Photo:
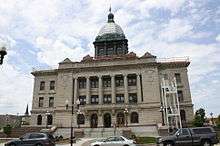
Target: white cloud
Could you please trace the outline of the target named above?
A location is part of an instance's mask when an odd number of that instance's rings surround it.
[[[26,0],[21,1],[17,0],[8,0],[0,3],[0,38],[8,36],[9,38],[21,41],[24,40],[38,49],[33,51],[31,47],[28,51],[35,55],[38,62],[53,66],[67,57],[74,61],[79,61],[87,54],[93,55],[94,51],[93,42],[97,33],[101,27],[107,20],[107,16],[109,5],[112,4],[112,10],[115,15],[116,22],[121,25],[129,41],[129,50],[141,55],[147,51],[151,52],[159,57],[189,56],[192,62],[190,66],[189,71],[192,86],[200,85],[204,78],[217,71],[220,62],[219,57],[218,45],[214,43],[210,44],[203,44],[185,40],[181,41],[182,38],[202,39],[211,37],[212,31],[203,29],[195,31],[199,23],[204,26],[212,19],[214,14],[204,7],[205,2],[188,2],[185,0],[134,0],[130,1],[120,0],[103,1],[97,0],[82,1],[62,0],[55,0],[51,1],[39,0],[32,1]],[[7,94],[10,90],[16,88],[8,82],[3,77],[7,78],[19,76],[13,83],[19,87],[18,95],[29,99],[29,101],[32,97],[23,92],[21,86],[29,85],[33,85],[31,81],[26,78],[26,73],[22,73],[23,68],[15,68],[16,64],[5,63],[9,67],[4,70],[9,74],[1,74],[0,82],[5,82],[4,87],[4,99],[0,99],[6,104],[7,95],[11,97],[17,95]],[[158,22],[151,14],[151,10],[158,11],[162,9],[168,11],[167,17],[162,21]],[[13,56],[23,56],[18,54],[19,52],[15,43],[10,49],[5,61],[13,60]],[[220,42],[219,34],[216,38],[217,43]],[[200,96],[201,91],[199,94],[192,94],[204,98],[204,96]],[[210,90],[210,95],[214,94],[214,90]],[[27,88],[28,92],[32,92],[32,89]],[[179,13],[187,16],[178,16]],[[194,88],[193,93],[199,88]],[[163,17],[162,13],[157,17]],[[23,79],[26,83],[20,83]],[[195,102],[201,105],[197,100]],[[12,75],[8,72],[12,72]]]
[[[160,32],[159,37],[161,39],[165,41],[166,41],[170,42],[175,41],[183,37],[192,35],[192,31],[193,27],[186,21],[181,19],[171,19],[169,23],[164,25],[164,27],[165,29]]]
[[[6,60],[2,66],[0,66],[0,87],[1,85],[0,92],[0,110],[1,112],[14,113],[14,114],[17,113],[23,114],[25,111],[26,104],[28,104],[31,106],[32,93],[33,81],[33,77],[29,74],[25,74],[20,71],[19,72],[19,68],[17,68],[7,63],[7,61]]]
[[[47,38],[41,37],[39,37],[36,39],[36,43],[40,50],[37,55],[38,57],[39,62],[45,63],[49,65],[57,65],[59,61],[60,62],[66,58],[69,58],[73,60],[73,61],[77,61],[81,60],[82,57],[85,56],[87,52],[82,48],[80,44],[81,44],[80,40],[78,40],[74,38],[60,38],[56,40],[55,41]],[[74,44],[69,46],[70,43],[72,43]],[[69,42],[67,42],[68,40]],[[65,43],[66,42],[68,43]]]
[[[216,41],[219,42],[220,42],[220,33],[218,36],[217,34]]]

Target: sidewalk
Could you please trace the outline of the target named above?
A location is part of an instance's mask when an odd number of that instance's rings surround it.
[[[91,140],[94,140],[90,138],[84,138],[80,140],[73,144],[75,146],[89,146]],[[56,146],[70,146],[70,144],[56,144]],[[0,144],[0,146],[1,146],[1,145]]]

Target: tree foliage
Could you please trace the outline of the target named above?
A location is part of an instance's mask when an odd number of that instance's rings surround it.
[[[12,128],[11,125],[7,124],[9,125],[5,125],[7,126],[3,127],[3,131],[6,135],[10,135],[11,133]]]
[[[220,115],[219,115],[217,120],[216,125],[219,129],[220,127]]]
[[[205,120],[206,120],[205,117],[205,110],[202,108],[201,108],[197,110],[195,114],[195,119],[194,117],[193,125],[197,127],[201,127],[204,126]]]

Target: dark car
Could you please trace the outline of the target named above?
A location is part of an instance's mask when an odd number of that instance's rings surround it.
[[[187,128],[179,129],[175,134],[168,136],[159,138],[157,143],[159,144],[157,145],[172,146],[212,146],[213,144],[217,144],[219,141],[216,133],[212,127],[198,127],[194,128]]]
[[[12,140],[6,143],[5,146],[55,146],[55,142],[53,136],[49,134],[45,133],[28,133],[18,139]]]

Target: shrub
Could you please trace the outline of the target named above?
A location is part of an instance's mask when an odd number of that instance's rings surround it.
[[[195,116],[193,123],[193,125],[197,127],[201,127],[204,126],[205,120],[206,120],[205,117],[205,110],[201,108],[200,109],[196,111]]]
[[[7,126],[3,127],[3,131],[6,135],[10,135],[11,133],[12,128],[11,125],[7,124],[9,125],[5,125]]]
[[[137,137],[136,143],[137,142],[139,144],[143,144],[156,143],[156,138],[154,137]]]

